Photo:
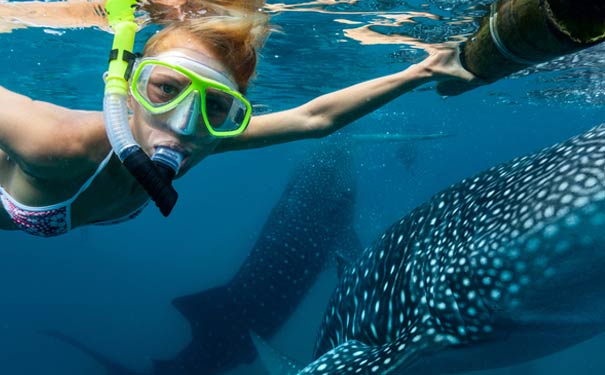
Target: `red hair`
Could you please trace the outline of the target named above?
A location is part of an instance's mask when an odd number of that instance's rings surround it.
[[[210,50],[223,65],[227,68],[239,87],[240,91],[245,92],[251,78],[254,74],[257,62],[257,51],[263,44],[269,31],[268,16],[255,6],[265,3],[263,1],[214,0],[218,5],[210,5],[206,2],[202,2],[204,8],[194,13],[188,12],[184,19],[171,22],[148,40],[144,49],[144,55],[153,55],[168,47],[163,45],[163,39],[172,33],[184,33],[190,35]]]

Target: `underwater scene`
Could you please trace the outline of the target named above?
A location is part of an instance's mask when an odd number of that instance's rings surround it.
[[[508,73],[448,96],[432,82],[416,87],[332,134],[265,147],[213,154],[173,183],[179,198],[168,219],[151,202],[136,219],[115,225],[84,225],[59,236],[43,238],[17,230],[0,230],[0,374],[96,375],[107,374],[203,375],[322,374],[436,374],[527,375],[604,374],[605,367],[605,173],[605,43],[586,43],[579,51],[554,57],[518,58]],[[336,90],[412,67],[443,46],[465,42],[496,17],[492,0],[267,0],[263,8],[273,29],[259,52],[258,66],[245,95],[252,105],[252,117],[294,108]],[[70,23],[53,21],[54,13],[29,7],[30,2],[0,0],[0,87],[34,99],[77,110],[103,111],[104,81],[113,35],[100,12],[70,18]],[[161,28],[142,8],[135,13],[139,23],[134,52],[141,52],[146,40]],[[581,18],[584,25],[594,19],[603,32],[603,5],[596,1],[597,16]],[[485,56],[486,70],[507,69]],[[174,1],[204,7],[205,0]],[[10,103],[0,102],[0,112],[8,111]],[[0,151],[6,146],[0,132]],[[62,4],[92,3],[72,0]]]

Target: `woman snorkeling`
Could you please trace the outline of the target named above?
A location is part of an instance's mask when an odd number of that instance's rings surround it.
[[[364,82],[317,98],[296,108],[264,115],[251,116],[251,107],[244,95],[255,70],[258,50],[269,32],[268,16],[259,10],[265,1],[228,1],[203,2],[204,12],[183,12],[181,3],[174,10],[169,23],[147,41],[141,58],[137,60],[130,78],[128,104],[131,114],[126,121],[130,132],[145,154],[152,156],[160,150],[179,153],[176,178],[181,176],[212,153],[259,147],[308,138],[323,137],[373,111],[401,95],[425,83],[452,79],[471,81],[475,78],[461,67],[456,49],[441,49],[419,63],[403,71]],[[0,211],[0,229],[21,230],[34,235],[55,236],[87,224],[115,223],[135,217],[148,204],[148,194],[114,154],[105,130],[103,112],[75,110],[31,99],[0,87],[0,199],[4,209]],[[43,6],[55,3],[39,3]]]

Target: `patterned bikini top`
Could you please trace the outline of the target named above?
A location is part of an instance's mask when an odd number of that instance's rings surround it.
[[[103,169],[108,163],[112,155],[111,151],[97,168],[95,172],[82,186],[74,196],[67,200],[60,203],[42,207],[33,207],[22,204],[18,202],[12,197],[0,186],[0,199],[4,208],[19,229],[36,236],[49,237],[56,236],[67,233],[71,229],[71,205],[79,195],[89,187],[95,178]],[[108,225],[115,224],[130,220],[139,215],[147,205],[149,201],[146,201],[143,205],[131,213],[120,218],[106,221],[100,221],[91,223],[97,225]]]

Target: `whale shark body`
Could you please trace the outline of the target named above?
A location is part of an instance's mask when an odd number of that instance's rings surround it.
[[[504,367],[553,353],[597,335],[605,329],[605,198],[605,124],[580,135],[531,155],[502,164],[451,186],[395,223],[354,262],[346,267],[332,296],[321,326],[315,348],[315,361],[301,369],[279,360],[262,341],[253,336],[261,356],[275,373],[278,362],[283,374],[441,374]]]

